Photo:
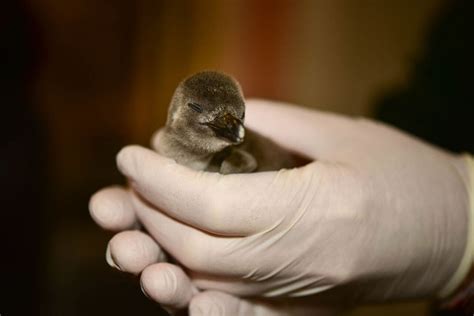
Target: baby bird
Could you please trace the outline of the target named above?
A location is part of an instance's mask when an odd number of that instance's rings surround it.
[[[296,167],[296,161],[294,156],[269,139],[250,130],[244,128],[245,110],[245,104],[243,94],[239,84],[235,79],[223,73],[212,71],[205,71],[194,74],[182,81],[175,90],[169,107],[166,125],[158,134],[156,146],[159,153],[195,170],[203,170],[225,174],[275,170]]]

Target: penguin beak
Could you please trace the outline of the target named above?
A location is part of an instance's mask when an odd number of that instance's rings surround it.
[[[223,138],[235,144],[239,144],[243,142],[245,133],[245,129],[241,120],[228,113],[217,117],[212,121],[204,124],[213,130],[217,137]]]

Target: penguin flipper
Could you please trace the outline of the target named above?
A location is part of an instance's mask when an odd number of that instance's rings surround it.
[[[258,166],[255,157],[246,151],[241,149],[236,148],[232,148],[231,152],[222,162],[219,172],[223,174],[244,173],[248,173],[252,172],[256,170]]]

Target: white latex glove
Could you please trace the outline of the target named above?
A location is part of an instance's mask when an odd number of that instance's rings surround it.
[[[115,186],[103,189],[95,194],[91,200],[90,207],[92,217],[99,225],[108,230],[120,232],[113,237],[109,243],[106,253],[106,258],[109,265],[121,271],[133,274],[141,274],[141,284],[143,293],[151,299],[159,303],[172,314],[185,308],[189,308],[189,315],[194,316],[221,315],[239,315],[246,316],[257,315],[262,316],[311,315],[328,316],[333,315],[342,310],[342,306],[319,301],[313,299],[291,300],[269,300],[241,298],[217,291],[206,291],[200,292],[190,279],[180,267],[166,262],[166,255],[151,237],[139,230],[128,230],[138,226],[135,211],[130,203],[132,193],[123,188]]]
[[[391,128],[366,120],[359,120],[267,102],[255,101],[248,104],[246,125],[273,139],[285,147],[317,160],[302,168],[272,172],[224,176],[219,174],[192,171],[150,151],[136,146],[125,148],[118,156],[118,166],[130,180],[134,189],[149,202],[145,203],[132,194],[128,200],[140,220],[158,243],[189,270],[194,284],[203,289],[216,289],[240,295],[269,296],[304,296],[335,288],[350,288],[344,295],[365,301],[433,296],[445,286],[456,270],[465,251],[467,231],[468,201],[466,167],[462,159],[432,147]]]

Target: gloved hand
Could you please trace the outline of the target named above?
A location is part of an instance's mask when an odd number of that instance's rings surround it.
[[[232,315],[289,316],[308,315],[331,316],[342,310],[343,306],[326,302],[321,299],[308,298],[289,300],[273,300],[242,298],[217,291],[200,291],[180,267],[166,262],[167,256],[152,238],[144,232],[132,229],[139,227],[134,209],[130,203],[132,191],[116,186],[103,189],[95,194],[91,200],[90,207],[92,217],[99,225],[108,230],[119,232],[110,241],[106,251],[106,259],[109,265],[124,272],[141,275],[141,284],[143,293],[150,298],[159,303],[172,314],[187,307],[191,316],[217,315]]]
[[[129,178],[133,190],[139,194],[121,192],[121,205],[135,210],[136,215],[156,241],[188,270],[194,285],[202,289],[212,289],[243,296],[277,297],[295,297],[347,288],[344,294],[360,301],[372,301],[433,296],[445,286],[456,270],[465,251],[469,202],[467,171],[463,159],[430,146],[389,127],[365,119],[355,119],[262,101],[254,101],[247,104],[247,125],[287,148],[315,160],[304,167],[276,172],[228,175],[192,171],[147,149],[135,146],[127,147],[117,157],[119,169]],[[153,265],[143,271],[142,281],[145,288],[155,281],[149,277],[157,266]],[[97,205],[111,202],[99,194],[95,198]]]

